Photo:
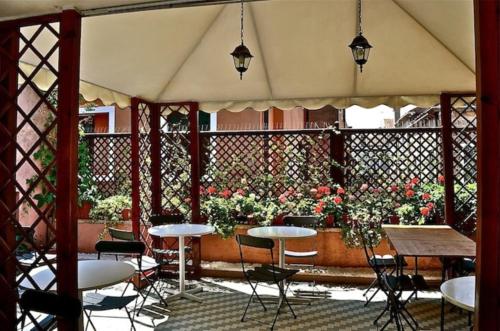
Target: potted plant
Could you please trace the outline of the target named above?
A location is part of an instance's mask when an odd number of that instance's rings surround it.
[[[120,195],[116,195],[97,202],[97,203],[92,209],[90,213],[90,217],[93,223],[103,221],[105,225],[104,231],[101,235],[102,237],[109,227],[114,227],[118,224],[127,220],[124,216],[124,210],[130,209],[132,203],[130,197]]]

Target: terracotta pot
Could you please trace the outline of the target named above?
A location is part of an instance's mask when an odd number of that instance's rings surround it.
[[[131,210],[130,208],[127,208],[123,209],[121,213],[123,220],[127,221],[131,219]]]
[[[83,201],[81,206],[78,207],[77,216],[80,219],[87,219],[91,218],[89,216],[92,205],[91,203],[87,201]]]
[[[399,216],[395,215],[391,215],[389,219],[391,225],[392,224],[396,225],[400,224],[400,220]]]
[[[333,215],[327,215],[325,224],[327,228],[333,228],[335,225],[335,216]]]
[[[272,222],[272,225],[276,226],[280,226],[284,225],[284,220],[283,220],[286,215],[285,213],[281,213],[283,214],[279,214]]]

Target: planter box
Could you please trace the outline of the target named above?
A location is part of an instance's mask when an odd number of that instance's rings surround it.
[[[95,253],[95,244],[99,239],[104,230],[105,226],[104,222],[91,223],[87,220],[79,220],[78,227],[78,252],[87,253]],[[115,227],[123,230],[131,230],[132,226],[130,221],[126,222],[120,223]],[[108,236],[107,233],[103,240],[110,240],[109,234]]]
[[[320,229],[317,236],[318,237],[293,240],[286,240],[287,249],[301,251],[311,250],[315,241],[318,255],[315,259],[316,266],[343,267],[367,267],[366,257],[363,249],[354,249],[346,247],[341,237],[340,229]],[[213,262],[217,261],[233,263],[239,263],[240,259],[238,246],[234,237],[225,240],[217,235],[202,236],[201,243],[201,259],[204,261]],[[267,252],[255,249],[247,249],[244,253],[246,262],[253,263],[270,263],[270,259]],[[418,258],[419,269],[427,270],[432,269],[438,269],[442,266],[437,258]],[[385,238],[376,249],[376,254],[396,254],[390,248]],[[251,226],[241,225],[235,230],[239,234],[245,234]],[[304,263],[304,260],[287,258],[287,263]],[[407,258],[409,270],[414,267],[414,259]],[[274,254],[276,263],[278,260],[278,243],[276,243]]]

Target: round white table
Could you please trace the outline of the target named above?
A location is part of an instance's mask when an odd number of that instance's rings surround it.
[[[100,260],[84,260],[78,262],[78,293],[80,301],[82,302],[82,291],[97,289],[120,283],[130,278],[134,275],[135,271],[134,267],[126,263],[118,261]],[[43,267],[34,268],[29,274],[40,289],[54,291],[56,290],[56,284],[50,285],[56,276],[48,266],[41,266]],[[19,286],[26,289],[36,289],[30,279],[24,278],[21,282]],[[81,314],[79,324],[79,330],[83,330],[83,314]],[[55,263],[53,268],[58,268]]]
[[[200,287],[192,290],[186,291],[185,286],[185,237],[200,236],[213,233],[215,230],[212,226],[200,224],[169,224],[165,225],[155,226],[148,229],[150,235],[162,238],[169,237],[178,237],[179,243],[179,293],[178,293],[167,298],[167,301],[183,298],[199,302],[203,301],[192,294],[202,290]]]
[[[475,276],[469,276],[467,277],[462,277],[451,279],[443,283],[440,288],[442,294],[446,301],[447,301],[458,307],[468,311],[474,312],[475,306]]]
[[[317,235],[317,231],[313,229],[291,226],[269,226],[267,227],[258,227],[249,229],[247,233],[252,236],[257,237],[274,239],[279,240],[279,267],[284,269],[285,265],[285,241],[288,239],[295,239],[313,237]]]
[[[458,307],[470,312],[474,312],[475,308],[475,285],[476,281],[475,276],[469,276],[465,277],[461,277],[448,280],[441,284],[440,288],[443,298],[450,303]],[[443,321],[443,326],[444,324],[444,320]],[[442,318],[444,319],[443,315]]]

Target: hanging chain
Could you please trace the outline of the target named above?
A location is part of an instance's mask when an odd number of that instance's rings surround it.
[[[241,44],[243,44],[244,25],[244,7],[243,0],[241,0],[241,36],[240,34],[241,40]]]
[[[361,0],[358,0],[358,18],[359,30],[359,34],[362,34],[362,7]]]

